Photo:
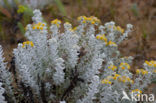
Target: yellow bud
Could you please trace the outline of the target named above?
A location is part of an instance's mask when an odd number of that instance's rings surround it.
[[[117,77],[121,76],[118,74],[113,75],[116,77]]]
[[[120,63],[120,68],[122,69],[126,69],[124,68],[130,69],[130,65],[127,63]]]
[[[108,44],[109,45],[115,46],[116,48],[117,44],[115,42],[109,41]]]
[[[112,70],[113,70],[113,71],[117,69],[118,68],[114,65],[111,65],[107,68]]]
[[[62,22],[60,20],[56,19],[52,21],[51,20],[51,24],[55,24],[58,25]]]
[[[93,22],[92,20],[91,24],[95,24],[94,20]]]
[[[148,74],[148,71],[144,70],[142,70],[142,74],[144,75]]]
[[[42,23],[40,22],[36,25],[41,26]]]
[[[40,27],[40,30],[43,30],[43,27]]]
[[[132,80],[128,77],[127,80],[129,82]]]
[[[126,67],[122,67],[120,68],[124,70],[125,68]]]
[[[29,43],[31,47],[34,47],[34,45],[32,41],[29,42],[31,43]]]
[[[140,70],[138,68],[136,71],[137,74],[140,74]]]
[[[26,41],[26,43],[28,46],[30,42],[28,41]]]
[[[85,19],[84,21],[83,19],[82,23],[86,23]]]
[[[74,31],[77,30],[77,27],[74,27],[73,29]]]
[[[111,84],[111,81],[108,81],[108,84]]]
[[[124,79],[121,81],[124,83],[127,81]]]
[[[123,29],[119,26],[118,25],[116,29],[118,29],[116,30],[122,33],[124,32],[124,29]]]
[[[116,80],[117,80],[117,77],[114,76],[113,79]]]
[[[35,28],[40,29],[40,27],[38,26]]]
[[[102,37],[101,35],[97,35],[96,38],[96,39],[100,39],[101,41]]]
[[[36,29],[35,25],[34,27],[33,25],[33,29]]]
[[[25,48],[25,45],[22,45],[22,48]]]
[[[42,24],[42,26],[45,26],[45,24]]]

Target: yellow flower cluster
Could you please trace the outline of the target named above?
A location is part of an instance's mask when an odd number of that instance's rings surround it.
[[[118,80],[120,82],[125,83],[129,83],[134,84],[134,81],[128,77],[119,75],[120,74],[114,74],[114,76],[107,76],[106,79],[102,80],[102,84],[108,84],[112,83],[109,81],[113,79],[114,80]],[[109,82],[110,83],[108,83],[108,82]]]
[[[150,60],[152,61],[145,61],[146,64],[150,67],[156,67],[156,61]]]
[[[38,23],[34,25],[33,24],[33,29],[43,30],[43,28],[45,25],[46,24],[40,22]]]
[[[105,34],[101,35],[97,35],[96,38],[96,39],[105,41],[106,42],[107,42],[107,38],[106,38]]]
[[[154,72],[155,73],[156,73],[156,69],[152,71]]]
[[[134,83],[134,81],[130,79],[131,78],[124,76],[120,76],[122,77],[119,77],[118,81],[121,82],[125,83],[128,82],[132,84]]]
[[[114,42],[111,41],[107,42],[107,45],[117,47],[117,44]]]
[[[123,70],[127,68],[128,69],[130,69],[130,65],[127,63],[122,63],[124,62],[120,63],[119,67]]]
[[[82,23],[88,23],[86,22],[92,23],[90,24],[100,23],[100,20],[96,17],[92,16],[88,17],[84,16],[80,16],[79,18],[78,16],[78,21],[82,21]]]
[[[143,69],[137,69],[136,72],[137,74],[141,74],[144,75],[148,74],[148,71],[147,71]]]
[[[100,82],[103,84],[111,84],[111,80],[110,82],[108,79],[104,79]]]
[[[25,41],[27,42],[23,42],[22,48],[23,48],[27,45],[31,45],[29,46],[34,47],[34,45],[32,41]]]
[[[111,79],[116,80],[118,79],[118,77],[122,76],[118,74],[114,74],[114,76],[108,76],[107,79]]]
[[[51,24],[55,24],[58,28],[60,26],[61,22],[60,20],[56,19],[52,21],[51,20]]]
[[[124,29],[119,26],[116,26],[115,29],[120,32],[123,33],[124,33]]]
[[[106,43],[107,47],[108,45],[111,46],[117,47],[117,44],[115,42],[109,41],[107,39],[105,35],[105,34],[101,35],[97,35],[96,38],[96,39],[101,40],[102,40]]]
[[[124,29],[119,26],[113,26],[113,29],[121,33],[124,33]],[[109,28],[112,28],[112,26],[109,26]]]
[[[71,30],[76,31],[77,29],[77,27],[75,27]]]
[[[138,89],[136,89],[132,90],[133,93],[137,93],[141,94],[142,92],[142,91]]]
[[[108,69],[111,69],[113,71],[117,69],[118,68],[114,65],[110,65],[109,67],[108,65]]]

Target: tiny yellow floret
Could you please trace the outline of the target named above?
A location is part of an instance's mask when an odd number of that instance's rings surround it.
[[[55,24],[58,28],[60,26],[61,22],[60,20],[56,19],[52,21],[51,20],[51,24]]]
[[[140,74],[141,71],[138,69],[136,70],[136,74]]]

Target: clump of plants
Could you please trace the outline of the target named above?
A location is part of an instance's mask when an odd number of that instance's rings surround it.
[[[79,26],[74,27],[69,23],[67,22],[63,24],[64,28],[64,31],[60,31],[61,21],[57,19],[51,21],[51,26],[47,28],[47,24],[43,20],[41,12],[38,10],[34,10],[34,16],[32,17],[33,23],[27,25],[25,35],[28,40],[22,43],[19,43],[17,48],[13,51],[15,59],[17,86],[21,88],[21,85],[27,89],[20,94],[20,98],[24,98],[24,96],[31,98],[28,102],[43,103],[115,103],[128,102],[122,100],[123,92],[124,91],[128,94],[135,93],[133,94],[139,95],[144,92],[148,86],[156,76],[156,61],[145,61],[143,69],[137,69],[135,74],[130,71],[133,57],[123,57],[118,49],[119,44],[123,41],[127,39],[128,35],[131,31],[133,26],[131,24],[127,24],[126,30],[121,27],[116,25],[113,21],[106,23],[102,25],[99,19],[93,16],[89,17],[83,16],[78,17]],[[15,90],[11,83],[13,82],[11,73],[8,72],[5,65],[2,50],[0,46],[0,68],[1,72],[0,76],[2,80],[1,83],[5,87],[0,88],[3,92],[1,92],[1,101],[6,101],[10,100],[16,102],[21,102],[15,94],[14,92]],[[9,99],[5,99],[4,93],[6,94]],[[129,100],[129,102],[138,103],[133,101]]]

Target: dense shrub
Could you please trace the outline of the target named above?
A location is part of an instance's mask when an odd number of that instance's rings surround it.
[[[89,17],[84,16],[78,17],[79,25],[73,28],[71,24],[67,22],[63,24],[64,28],[63,32],[60,31],[61,24],[60,20],[56,19],[51,22],[50,30],[48,29],[47,24],[43,21],[41,13],[38,9],[34,11],[34,16],[32,17],[33,23],[27,26],[25,36],[30,40],[19,44],[17,48],[13,51],[15,58],[16,72],[18,77],[17,84],[19,85],[24,84],[25,87],[30,89],[31,92],[28,92],[27,95],[33,94],[33,101],[37,103],[39,102],[50,103],[56,103],[58,102],[63,103],[67,102],[68,103],[120,103],[125,101],[122,101],[123,92],[124,90],[127,94],[132,93],[140,94],[145,91],[145,90],[152,81],[152,78],[154,78],[156,71],[156,61],[145,61],[144,65],[144,69],[137,69],[135,75],[130,71],[133,57],[122,57],[118,49],[118,45],[124,40],[128,37],[128,33],[131,32],[132,26],[131,24],[127,24],[127,29],[125,30],[111,21],[102,25],[101,24],[99,19],[93,16]],[[11,79],[10,74],[6,71],[6,67],[2,55],[2,49],[1,54],[0,61],[1,59],[0,69],[3,73],[4,76],[1,75],[2,82],[6,88],[11,88],[5,93],[10,95],[14,94],[11,87],[11,80],[4,79],[6,78]],[[15,101],[14,96],[11,96],[10,99]],[[1,95],[2,101],[5,98]]]

